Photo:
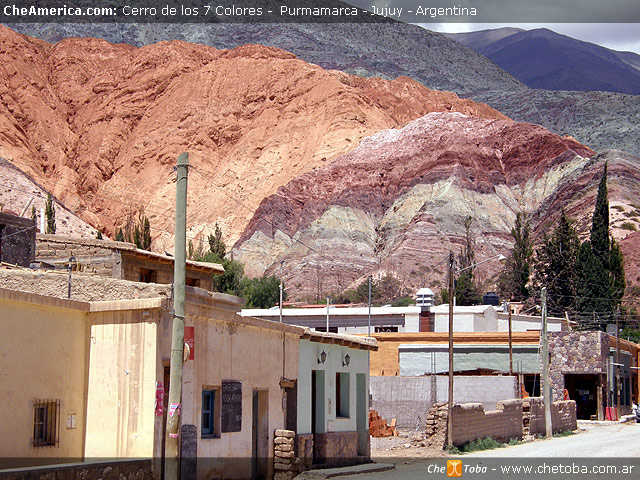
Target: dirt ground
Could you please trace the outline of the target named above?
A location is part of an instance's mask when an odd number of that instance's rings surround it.
[[[444,457],[445,454],[442,448],[428,445],[423,433],[412,431],[399,431],[399,437],[383,437],[379,438],[371,437],[371,456],[373,461],[379,461],[382,459],[405,458],[423,458]]]

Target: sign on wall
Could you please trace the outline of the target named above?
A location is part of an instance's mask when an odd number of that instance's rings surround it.
[[[194,330],[194,326],[184,326],[184,342],[189,345],[189,355],[188,360],[194,360],[194,354],[195,350],[194,345],[195,345],[194,340],[195,334]]]
[[[221,412],[221,433],[241,432],[242,414],[242,384],[240,381],[228,380],[222,380],[222,387]]]

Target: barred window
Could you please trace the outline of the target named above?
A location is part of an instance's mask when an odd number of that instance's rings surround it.
[[[58,446],[59,440],[59,432],[60,400],[34,400],[34,417],[33,436],[32,443],[33,447],[47,447]]]

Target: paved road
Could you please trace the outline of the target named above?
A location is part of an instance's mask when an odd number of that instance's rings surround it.
[[[541,479],[556,480],[560,477],[564,480],[640,480],[640,424],[626,423],[625,424],[589,425],[582,431],[566,437],[555,437],[549,440],[537,440],[533,442],[487,451],[478,452],[449,458],[462,461],[462,476],[466,480],[536,480]],[[395,470],[375,473],[365,473],[351,478],[365,480],[426,480],[447,478],[447,458],[422,458],[414,457],[374,458],[377,462],[395,463]],[[617,470],[595,471],[600,468],[612,468]],[[507,470],[514,467],[530,470]]]
[[[476,452],[464,456],[467,457],[544,457],[548,458],[565,457],[633,457],[640,458],[640,424],[633,422],[627,422],[622,424],[581,426],[587,430],[565,437],[555,437],[549,440],[542,440],[489,451]]]

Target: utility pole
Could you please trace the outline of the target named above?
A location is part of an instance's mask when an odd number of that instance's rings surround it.
[[[189,158],[187,153],[182,153],[177,160],[175,249],[174,256],[174,312],[170,364],[169,406],[167,418],[165,446],[165,480],[178,480],[179,438],[178,434],[180,423],[182,383],[182,376],[184,341],[185,299],[186,257],[186,205]]]
[[[327,297],[326,310],[326,332],[329,333],[329,307],[330,299],[331,298]]]
[[[551,395],[549,367],[548,341],[547,330],[547,294],[546,287],[543,287],[541,293],[542,317],[542,345],[543,367],[543,384],[544,388],[543,392],[544,410],[545,421],[546,439],[552,438],[551,400],[552,402]]]
[[[454,379],[453,370],[453,331],[454,327],[453,314],[454,279],[454,255],[450,250],[449,255],[449,290],[448,294],[449,298],[449,320],[448,335],[449,345],[448,390],[448,414],[447,437],[447,445],[453,445],[453,432],[452,412],[453,410],[453,383]]]
[[[508,333],[509,347],[509,374],[513,376],[513,361],[512,338],[512,315],[510,306],[508,302],[505,304],[508,310],[508,329],[509,335]]]
[[[371,307],[372,285],[372,277],[373,276],[369,275],[368,280],[368,335],[370,338],[371,334]]]
[[[281,324],[283,320],[283,275],[282,275],[284,259],[280,263],[280,282],[279,295],[280,293],[279,302],[279,320]]]
[[[616,316],[616,331],[617,329],[616,338],[616,401],[615,405],[616,407],[616,420],[618,417],[618,412],[620,404],[621,385],[620,378],[620,329],[619,324],[620,310],[619,305]]]

